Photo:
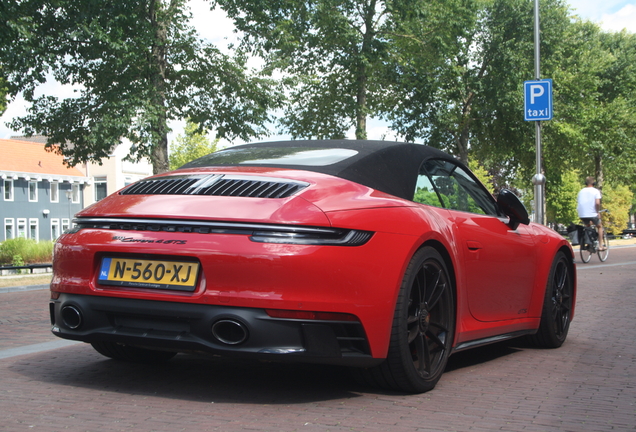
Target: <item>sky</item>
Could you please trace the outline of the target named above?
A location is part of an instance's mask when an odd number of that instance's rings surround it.
[[[636,0],[568,0],[574,13],[584,19],[598,23],[604,31],[620,31],[624,29],[632,33],[636,33]],[[201,0],[190,0],[193,16],[193,24],[198,30],[201,36],[216,44],[220,49],[235,40],[232,23],[221,11],[210,11],[208,2]],[[17,135],[21,132],[12,130],[5,124],[15,118],[26,114],[27,105],[22,98],[18,97],[8,105],[7,109],[0,119],[0,138],[8,138]],[[388,130],[387,125],[380,121],[370,120],[368,124],[368,139],[392,139],[393,135]],[[39,93],[53,95],[61,98],[73,96],[73,89],[54,82],[49,82],[41,86]],[[173,132],[169,135],[169,140],[183,132],[184,122],[176,122],[171,125]]]

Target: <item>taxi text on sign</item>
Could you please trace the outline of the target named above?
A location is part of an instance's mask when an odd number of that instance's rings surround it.
[[[545,80],[525,81],[524,84],[524,98],[525,102],[524,107],[524,116],[526,121],[538,121],[551,120],[553,115],[552,110],[552,79],[543,79]]]

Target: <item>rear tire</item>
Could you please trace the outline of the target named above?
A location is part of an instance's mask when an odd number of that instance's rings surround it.
[[[153,350],[120,344],[108,341],[100,341],[98,342],[92,342],[91,345],[96,351],[105,356],[116,360],[139,363],[157,363],[167,361],[174,357],[178,353],[174,352]]]
[[[445,369],[452,345],[455,326],[455,312],[453,287],[444,261],[439,253],[431,247],[424,247],[415,254],[406,270],[396,304],[387,359],[377,367],[357,371],[358,378],[364,382],[388,389],[414,393],[426,392],[434,388]]]
[[[580,256],[583,263],[587,263],[590,261],[592,253],[587,249],[584,249],[584,247],[590,247],[590,245],[586,245],[582,244],[580,246]]]
[[[567,336],[569,328],[574,296],[573,289],[573,278],[572,269],[564,253],[561,251],[556,254],[551,268],[545,293],[543,306],[539,329],[536,334],[529,337],[530,341],[536,346],[548,348],[556,348],[561,346],[564,342]]]

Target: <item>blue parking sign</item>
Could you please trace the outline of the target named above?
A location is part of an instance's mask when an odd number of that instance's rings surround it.
[[[526,121],[538,121],[551,120],[553,116],[552,109],[552,79],[542,79],[544,80],[526,81],[524,83],[524,116]]]

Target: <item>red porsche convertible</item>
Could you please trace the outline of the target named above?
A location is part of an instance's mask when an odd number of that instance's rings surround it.
[[[451,353],[523,335],[541,347],[558,347],[565,341],[574,312],[576,285],[572,248],[564,238],[549,228],[529,222],[528,212],[512,192],[503,189],[495,199],[468,169],[451,156],[425,145],[378,141],[312,140],[248,144],[225,149],[188,163],[180,169],[136,182],[76,214],[73,228],[60,237],[55,246],[50,307],[52,332],[59,337],[90,343],[101,354],[119,360],[150,362],[169,359],[181,351],[248,358],[352,365],[358,376],[377,386],[409,392],[430,391],[440,379]]]

